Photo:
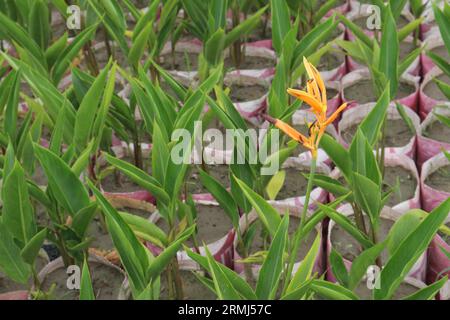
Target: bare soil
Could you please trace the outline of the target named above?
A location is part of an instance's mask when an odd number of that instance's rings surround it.
[[[265,86],[258,84],[245,84],[245,82],[241,83],[233,83],[229,86],[230,88],[230,99],[235,103],[251,101],[256,100],[260,98],[269,91]]]
[[[322,71],[332,70],[342,65],[345,61],[345,55],[343,52],[337,51],[332,51],[325,54],[321,57],[320,62],[317,68],[320,71],[324,70]],[[331,94],[330,97],[332,97]]]
[[[423,133],[424,136],[434,140],[446,143],[450,143],[450,128],[439,121],[435,121],[432,123],[430,123]]]
[[[417,183],[412,173],[408,170],[400,166],[385,166],[385,174],[383,188],[384,192],[388,191],[391,187],[397,187],[397,188],[388,200],[387,205],[392,207],[393,206],[414,197],[414,194],[417,187]]]
[[[198,53],[180,52],[176,51],[172,57],[172,53],[166,54],[161,56],[160,61],[160,66],[167,70],[188,71],[196,71],[198,67]]]
[[[434,189],[450,193],[450,165],[447,165],[440,168],[432,173],[426,178],[425,183],[427,185],[433,188]]]
[[[366,80],[362,80],[344,89],[344,96],[347,101],[355,101],[361,104],[372,102],[376,102],[377,98],[374,91],[372,81],[367,79]],[[411,85],[400,81],[397,94],[396,99],[400,99],[410,95],[415,92],[415,87]]]
[[[218,206],[212,206],[197,204],[196,206],[197,214],[197,218],[196,222],[197,226],[196,231],[196,238],[200,247],[203,243],[210,244],[224,237],[233,227],[230,219],[222,208]],[[165,220],[161,218],[156,222],[157,226],[167,233],[169,230],[168,226]],[[188,247],[194,247],[194,242],[191,237],[185,243]]]
[[[447,99],[443,93],[440,89],[435,81],[431,81],[424,87],[423,91],[427,96],[436,100],[442,101],[446,101]],[[442,74],[434,78],[449,84],[450,84],[450,76],[449,78],[446,74]]]
[[[244,60],[239,67],[239,69],[244,70],[258,70],[262,69],[273,68],[274,67],[276,62],[271,58],[266,57],[250,56],[246,56]],[[224,65],[225,69],[235,69],[235,66],[231,57],[227,57],[224,61]]]
[[[388,119],[386,125],[386,134],[385,147],[400,147],[404,146],[409,143],[409,142],[413,136],[413,134],[409,128],[403,120],[404,119]],[[342,132],[342,136],[345,141],[350,144],[359,126],[359,124],[352,126]]]
[[[306,194],[307,183],[307,179],[302,175],[309,172],[305,171],[301,171],[294,168],[285,168],[286,174],[284,184],[277,196],[276,200],[278,200],[302,196]]]
[[[91,276],[95,295],[97,300],[116,300],[118,296],[120,288],[124,279],[124,277],[118,270],[102,264],[89,262]],[[45,292],[49,290],[54,283],[56,288],[53,292],[53,299],[62,300],[79,300],[79,290],[69,290],[67,287],[68,274],[66,272],[66,268],[59,268],[47,276],[42,285],[42,288]]]

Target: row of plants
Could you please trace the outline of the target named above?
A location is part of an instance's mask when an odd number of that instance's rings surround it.
[[[19,3],[0,0],[0,37],[1,185],[0,244],[0,299],[355,299],[449,299],[449,183],[449,92],[450,64],[441,51],[429,50],[423,43],[439,43],[450,53],[450,6],[446,2],[398,1],[364,1],[380,8],[381,29],[371,33],[356,23],[364,7],[358,1],[157,0],[152,1],[110,0],[38,0]],[[232,130],[235,140],[245,145],[244,152],[235,145],[230,150],[213,138],[226,130]],[[66,22],[74,17],[69,5],[81,9],[80,29],[66,30]],[[405,39],[414,45],[408,54],[402,55],[401,44]],[[266,130],[253,141],[248,129]],[[441,96],[424,87],[435,82]],[[207,141],[197,154],[198,136]],[[342,58],[342,63],[332,64],[335,57]],[[217,129],[212,137],[205,129]],[[79,288],[75,279],[80,269]],[[267,171],[278,164],[276,172]]]

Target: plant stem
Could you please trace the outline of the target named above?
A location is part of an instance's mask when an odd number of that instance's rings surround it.
[[[304,235],[304,228],[305,222],[307,218],[307,213],[309,205],[311,192],[313,187],[313,182],[316,168],[317,160],[314,156],[311,163],[310,171],[305,198],[305,201],[302,212],[299,225],[295,233],[294,238],[292,249],[290,253],[289,263],[287,267],[287,271],[285,273],[284,278],[283,293],[285,293],[291,278],[292,272],[297,255],[297,253],[300,247],[302,239]]]

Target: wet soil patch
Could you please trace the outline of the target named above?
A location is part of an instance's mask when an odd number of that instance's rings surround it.
[[[116,300],[118,296],[124,277],[119,271],[111,267],[98,263],[94,263],[90,262],[89,264],[95,296],[97,300]],[[52,299],[63,300],[79,300],[79,290],[69,290],[67,287],[68,274],[66,272],[66,268],[62,267],[47,275],[47,276],[42,285],[42,290],[47,291],[51,288],[52,284],[56,284]]]
[[[196,226],[196,238],[199,246],[202,246],[203,243],[210,244],[225,237],[227,234],[233,227],[230,219],[222,208],[218,206],[213,206],[198,204],[196,206],[197,213]],[[157,222],[157,226],[167,233],[169,232],[168,225],[164,219],[160,218]],[[194,242],[192,238],[183,243],[189,247],[194,247]]]
[[[430,51],[441,57],[446,61],[450,61],[450,58],[449,53],[446,47],[445,46],[441,46],[433,49]]]
[[[432,80],[426,84],[423,90],[423,91],[427,96],[436,100],[442,101],[446,101],[447,99],[446,97],[440,89],[436,82]],[[446,83],[450,85],[450,76],[449,78],[446,74],[442,74],[434,78],[436,79]]]
[[[427,126],[423,133],[424,136],[434,140],[446,143],[450,143],[450,128],[439,121],[434,121]]]
[[[405,41],[400,43],[399,54],[400,61],[401,61],[409,55],[407,54],[409,54],[416,49],[416,46],[411,42],[405,42]]]
[[[198,53],[180,52],[176,51],[173,56],[172,53],[162,55],[160,60],[160,64],[163,68],[167,70],[188,71],[196,71],[198,67]]]
[[[413,134],[405,122],[401,119],[388,119],[386,125],[385,147],[402,147],[408,144],[413,136]],[[359,126],[359,123],[348,128],[341,133],[343,138],[346,143],[350,144]]]
[[[245,61],[242,61],[238,69],[243,70],[249,70],[247,69],[256,70],[265,69],[274,67],[276,63],[274,59],[268,57],[252,56],[246,56],[244,60]],[[236,69],[232,59],[231,57],[227,57],[224,61],[224,65],[225,69]]]
[[[363,104],[372,102],[376,102],[378,99],[373,88],[373,84],[371,80],[365,79],[358,82],[344,89],[344,96],[347,101],[354,101],[360,104]],[[397,94],[396,99],[401,99],[410,95],[415,92],[414,86],[400,81]]]
[[[450,193],[450,165],[446,165],[438,169],[432,173],[426,178],[425,183],[427,185],[436,190],[442,191]]]
[[[417,187],[417,182],[412,173],[408,170],[400,166],[386,166],[385,169],[384,181],[383,188],[383,192],[387,192],[391,187],[395,187],[394,191],[391,195],[386,205],[391,207],[402,202],[414,197],[414,194]]]
[[[257,84],[246,84],[244,80],[241,82],[237,82],[233,83],[229,86],[230,90],[230,99],[235,103],[245,102],[250,101],[256,100],[264,96],[268,91],[265,85]]]
[[[286,199],[296,197],[304,196],[306,193],[307,183],[307,179],[302,175],[309,172],[303,171],[293,168],[286,168],[285,171],[286,172],[285,179],[283,186],[277,196],[276,200]]]
[[[326,71],[328,70],[332,70],[342,65],[345,61],[345,55],[343,52],[337,51],[333,51],[325,53],[322,57],[321,57],[319,65],[317,67],[318,70],[322,70]],[[331,94],[330,97],[332,97]]]

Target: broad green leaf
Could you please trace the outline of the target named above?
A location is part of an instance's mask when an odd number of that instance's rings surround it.
[[[289,216],[287,213],[280,222],[271,244],[266,258],[261,268],[256,289],[256,295],[260,300],[274,299],[278,288],[281,277],[284,264],[284,255],[286,247],[289,222]]]
[[[200,169],[200,178],[201,182],[206,188],[214,197],[218,201],[219,205],[223,208],[231,220],[235,228],[237,228],[239,223],[239,216],[238,207],[233,198],[227,190],[222,186],[220,182],[219,182],[210,175],[204,171]]]
[[[386,246],[386,242],[381,242],[366,250],[362,252],[359,256],[355,258],[352,264],[349,274],[349,281],[348,288],[352,290],[356,288],[360,282],[362,278],[366,275],[368,267],[374,264],[377,258],[381,253]]]
[[[374,146],[378,139],[383,121],[385,119],[390,100],[390,97],[388,88],[387,86],[385,90],[373,108],[361,123],[359,127],[365,135],[371,146]]]
[[[60,158],[52,152],[39,145],[35,144],[34,147],[35,153],[46,175],[53,194],[63,207],[68,211],[70,215],[74,215],[89,204],[89,197],[87,191],[77,176],[72,171],[68,165]]]
[[[256,300],[257,298],[253,290],[245,280],[239,275],[232,270],[225,266],[219,263],[218,266],[237,292],[245,299],[250,300]],[[193,252],[193,251],[186,247],[184,247],[189,257],[194,260],[202,267],[206,270],[209,270],[208,258]]]
[[[393,255],[390,258],[383,269],[380,276],[380,288],[374,290],[374,297],[377,299],[387,299],[391,298],[395,291],[406,276],[422,253],[426,250],[429,244],[435,235],[438,229],[446,219],[450,210],[450,198],[443,202],[428,215],[424,219],[419,226],[404,239]]]
[[[438,281],[426,287],[421,289],[414,293],[402,299],[403,300],[433,300],[436,296],[439,291],[448,281],[448,276],[445,276]]]
[[[359,300],[355,294],[349,290],[337,284],[322,280],[315,280],[311,283],[310,288],[320,296],[328,299],[337,300]]]
[[[161,186],[156,179],[149,175],[143,171],[125,161],[116,158],[104,153],[106,161],[124,173],[128,177],[136,183],[150,192],[160,201],[163,203],[169,203],[169,196]]]
[[[272,36],[273,46],[279,56],[281,55],[283,41],[286,35],[289,31],[291,27],[290,22],[290,13],[286,1],[270,0],[271,11],[272,17]]]
[[[34,264],[37,257],[47,236],[48,229],[44,228],[33,236],[33,237],[25,246],[21,251],[21,255],[24,261],[30,265]]]
[[[303,260],[301,261],[300,265],[297,270],[287,289],[286,293],[289,294],[293,293],[306,283],[311,279],[312,272],[321,246],[321,235],[317,234],[316,238],[307,254]]]
[[[273,237],[275,235],[279,227],[281,221],[280,214],[265,200],[259,195],[255,192],[241,180],[235,177],[235,179],[242,191],[257,213],[264,225]]]
[[[19,247],[16,244],[12,236],[3,222],[0,218],[0,270],[8,276],[12,280],[19,283],[26,284],[31,274],[31,270],[29,266],[25,262],[22,258]]]
[[[83,265],[81,278],[80,285],[80,294],[79,299],[82,300],[95,300],[94,290],[93,289],[91,277],[88,264],[85,258]]]
[[[334,249],[333,248],[329,256],[331,267],[332,272],[333,270],[333,274],[338,281],[341,285],[347,288],[349,283],[349,275],[343,260],[342,256]]]
[[[24,245],[28,243],[36,233],[36,227],[34,214],[29,195],[24,172],[17,160],[12,170],[6,178],[2,191],[3,205],[3,213],[2,217],[4,226],[8,228],[12,236],[18,240]]]
[[[115,248],[116,248],[121,260],[123,266],[128,276],[133,295],[133,297],[137,297],[147,286],[146,272],[148,269],[150,263],[148,254],[146,249],[137,238],[132,230],[129,226],[95,186],[89,182],[89,186],[94,194],[106,218],[107,227]]]

